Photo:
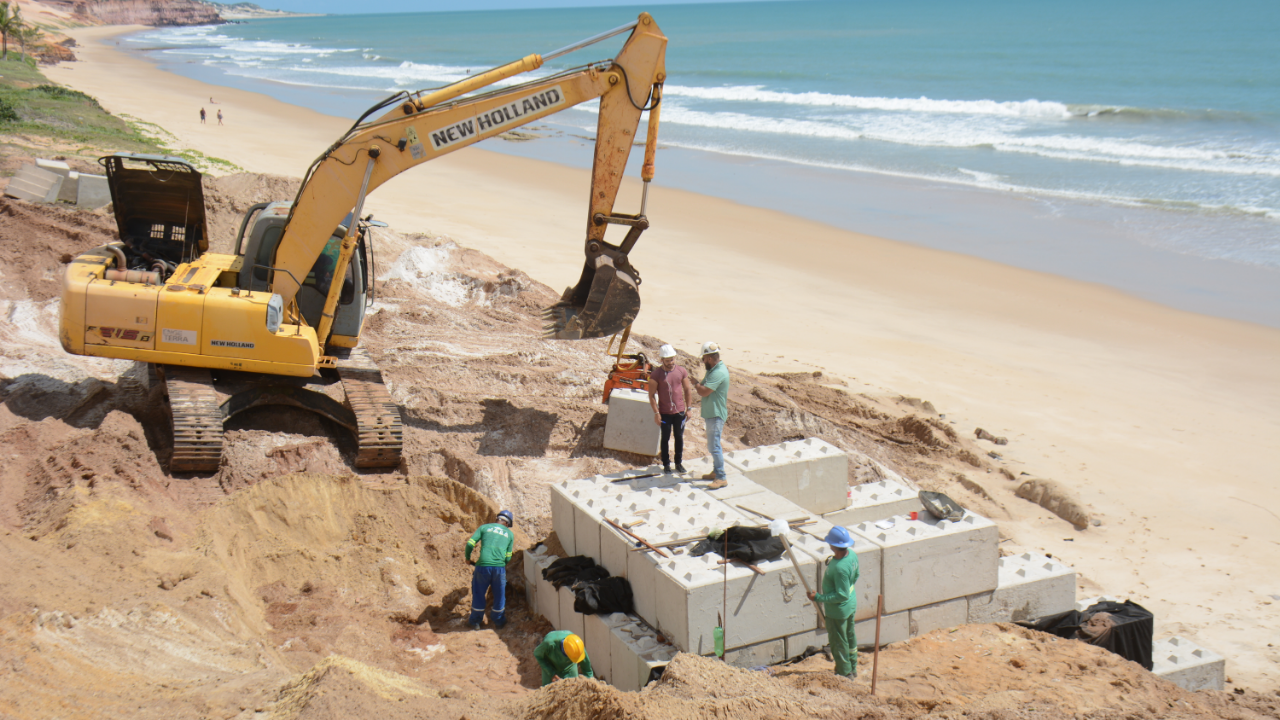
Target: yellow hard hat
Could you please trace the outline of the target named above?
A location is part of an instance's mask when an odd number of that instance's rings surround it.
[[[586,655],[585,648],[582,639],[575,634],[569,634],[562,642],[562,650],[567,657],[574,663],[578,663],[582,662]]]

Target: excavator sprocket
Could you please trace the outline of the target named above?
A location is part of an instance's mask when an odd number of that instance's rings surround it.
[[[162,371],[167,390],[172,422],[173,450],[169,465],[170,472],[213,472],[219,469],[223,446],[223,415],[210,371],[206,369],[174,366],[165,366]]]
[[[400,463],[403,441],[403,425],[399,409],[387,391],[380,370],[363,349],[355,348],[337,355],[337,366],[346,398],[346,404],[355,416],[357,427],[355,433],[358,444],[358,452],[355,464],[358,468],[397,467]]]
[[[544,311],[543,317],[548,323],[544,328],[544,337],[563,340],[576,340],[612,336],[630,325],[638,314],[640,303],[638,278],[631,273],[617,269],[610,257],[602,255],[587,263],[577,286],[567,289],[559,302]]]

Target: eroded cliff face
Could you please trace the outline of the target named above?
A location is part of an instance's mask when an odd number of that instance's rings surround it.
[[[43,4],[104,24],[132,24],[154,26],[180,26],[218,24],[224,22],[215,6],[196,0],[43,0]]]

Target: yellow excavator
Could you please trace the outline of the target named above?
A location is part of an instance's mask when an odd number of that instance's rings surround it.
[[[221,461],[224,422],[247,409],[264,405],[289,405],[317,412],[354,432],[357,442],[356,467],[398,467],[402,444],[402,420],[372,360],[357,346],[373,284],[370,217],[360,217],[367,194],[407,169],[589,100],[599,99],[599,114],[586,227],[585,262],[579,282],[546,312],[546,337],[561,339],[601,338],[628,328],[639,310],[639,276],[627,257],[649,222],[643,212],[653,171],[667,40],[647,12],[638,20],[542,56],[535,54],[442,88],[393,95],[370,109],[310,166],[295,200],[255,204],[244,217],[231,254],[210,253],[200,173],[179,158],[121,153],[102,158],[112,195],[120,240],[77,255],[64,271],[59,339],[67,353],[153,363],[165,386],[173,425],[172,472],[216,471]],[[542,67],[542,63],[626,32],[631,33],[615,57],[495,90],[495,84]],[[642,114],[649,111],[640,212],[633,215],[614,212],[614,204]],[[604,240],[608,225],[627,227],[625,238],[615,245]]]

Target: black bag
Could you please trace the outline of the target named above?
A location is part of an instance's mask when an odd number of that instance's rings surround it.
[[[572,588],[575,594],[574,611],[583,614],[634,613],[634,603],[632,590],[628,580],[620,577],[607,577],[602,579],[576,583]]]
[[[786,551],[781,538],[772,536],[768,528],[753,528],[734,526],[725,529],[725,536],[711,541],[711,550],[730,559],[750,564],[776,559]],[[725,547],[727,538],[727,552]]]
[[[574,556],[556,559],[542,573],[544,579],[552,583],[556,589],[566,586],[572,586],[575,582],[585,579],[599,579],[608,576],[608,572],[598,567],[592,558],[585,556]]]
[[[1151,612],[1131,601],[1121,603],[1106,601],[1095,604],[1083,612],[1071,611],[1032,622],[1019,622],[1015,624],[1049,633],[1063,638],[1080,640],[1101,647],[1139,664],[1148,670],[1152,670],[1152,645],[1154,620]]]

